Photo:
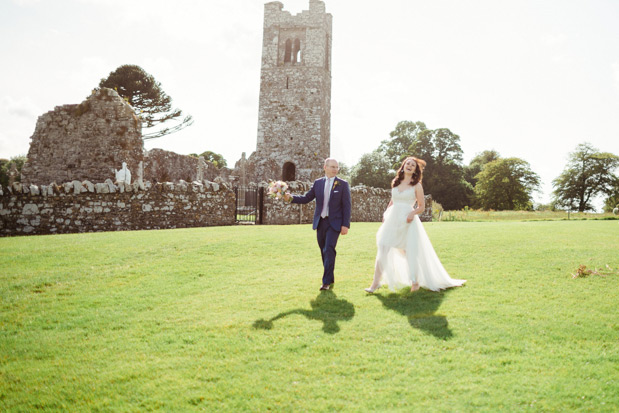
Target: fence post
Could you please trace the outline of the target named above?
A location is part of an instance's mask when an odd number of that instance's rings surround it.
[[[258,197],[257,202],[258,206],[257,211],[256,224],[262,225],[263,224],[264,204],[264,187],[260,186],[259,188],[258,186],[257,197]]]
[[[239,189],[238,187],[234,187],[235,199],[235,204],[234,209],[235,207],[234,216],[235,223],[238,223],[239,219],[238,220],[238,215],[239,197]]]

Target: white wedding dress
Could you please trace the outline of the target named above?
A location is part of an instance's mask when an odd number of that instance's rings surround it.
[[[401,192],[396,188],[392,188],[392,205],[384,212],[384,221],[376,235],[378,251],[376,261],[381,273],[381,285],[387,284],[392,291],[406,286],[410,287],[415,279],[421,287],[434,291],[463,285],[467,280],[452,279],[448,274],[441,263],[419,218],[416,215],[411,223],[406,223],[407,216],[414,207],[416,200],[414,186]]]

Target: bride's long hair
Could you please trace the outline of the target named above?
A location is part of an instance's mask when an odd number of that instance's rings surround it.
[[[397,187],[404,179],[404,168],[406,163],[409,159],[413,159],[416,163],[416,167],[413,173],[412,177],[411,186],[414,186],[418,183],[422,181],[423,170],[427,163],[423,160],[415,157],[409,156],[404,159],[400,167],[396,173],[396,175],[391,184],[391,188]]]

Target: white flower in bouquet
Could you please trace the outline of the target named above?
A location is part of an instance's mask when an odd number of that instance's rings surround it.
[[[268,192],[268,196],[272,198],[279,199],[287,200],[290,198],[290,194],[291,193],[287,192],[288,186],[285,182],[281,181],[274,181],[269,184]]]

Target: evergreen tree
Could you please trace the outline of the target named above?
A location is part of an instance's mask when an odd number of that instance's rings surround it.
[[[144,71],[141,67],[134,65],[122,65],[114,71],[106,78],[101,80],[99,86],[114,89],[135,109],[142,122],[143,130],[152,130],[141,135],[144,140],[158,138],[181,130],[193,124],[192,115],[187,115],[181,120],[182,110],[172,108],[172,99],[163,90],[160,83],[155,80],[153,76]],[[176,125],[169,127],[162,127],[163,123],[176,121]]]

